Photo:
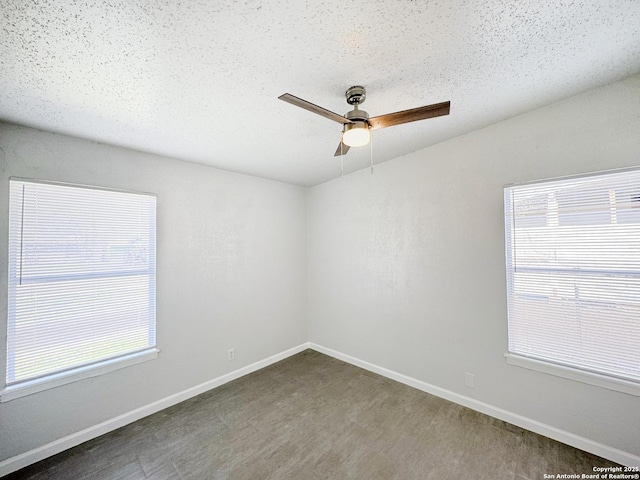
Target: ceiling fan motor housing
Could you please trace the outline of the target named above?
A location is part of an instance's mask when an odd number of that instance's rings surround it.
[[[345,114],[345,117],[353,122],[362,121],[366,121],[369,117],[368,113],[366,111],[360,110],[359,110],[356,105],[353,110],[350,111]]]

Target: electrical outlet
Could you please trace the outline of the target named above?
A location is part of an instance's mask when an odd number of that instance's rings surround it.
[[[228,361],[231,361],[235,359],[235,350],[234,348],[232,348],[227,351]]]
[[[465,385],[470,388],[475,388],[475,375],[472,374],[467,372],[466,374],[465,372]]]

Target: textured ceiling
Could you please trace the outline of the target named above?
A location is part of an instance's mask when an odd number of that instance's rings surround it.
[[[276,99],[285,91],[342,114],[350,109],[343,96],[347,87],[358,84],[367,87],[367,99],[363,107],[371,116],[451,100],[451,115],[375,131],[373,149],[375,163],[385,161],[606,83],[640,72],[640,0],[583,1],[447,0],[290,1],[68,0],[0,0],[0,119],[16,123],[302,185],[313,185],[340,176],[340,160],[332,157],[340,137],[340,125]],[[368,165],[370,149],[352,149],[344,159],[346,173]]]

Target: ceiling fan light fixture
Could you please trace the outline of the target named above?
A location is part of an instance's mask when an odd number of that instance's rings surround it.
[[[350,124],[345,124],[343,133],[342,142],[349,147],[357,147],[367,145],[370,140],[370,133],[368,125],[365,121],[356,121]]]

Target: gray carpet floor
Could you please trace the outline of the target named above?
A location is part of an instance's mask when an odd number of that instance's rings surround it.
[[[618,466],[616,464],[313,351],[308,350],[294,356],[9,475],[6,479],[144,479],[167,480],[208,479],[341,479],[409,479],[540,480],[547,474],[592,474],[594,466]]]

